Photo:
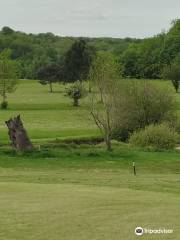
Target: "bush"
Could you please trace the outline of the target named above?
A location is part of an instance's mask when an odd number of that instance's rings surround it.
[[[73,84],[69,86],[71,87],[66,88],[66,95],[73,99],[74,100],[73,105],[73,106],[78,107],[79,105],[79,99],[80,99],[86,96],[86,91],[82,83],[83,82],[77,81]]]
[[[178,135],[175,131],[174,129],[170,128],[167,124],[163,123],[164,124],[156,125],[150,125],[146,127],[146,128],[132,134],[129,141],[132,145],[143,147],[153,148],[158,150],[165,149],[173,149],[175,146],[178,140]]]
[[[8,106],[8,102],[7,101],[3,101],[1,104],[1,109],[7,109]]]
[[[115,123],[112,137],[117,140],[124,141],[128,140],[129,136],[135,131],[139,129],[143,129],[147,126],[153,124],[160,124],[163,122],[168,122],[173,125],[176,119],[175,110],[175,104],[174,99],[168,89],[155,84],[148,81],[144,81],[134,82],[127,80],[126,86],[121,86],[120,91],[119,97],[116,101],[116,107],[117,111],[115,113]]]
[[[133,131],[130,129],[128,129],[128,127],[119,126],[119,127],[113,129],[112,134],[112,139],[122,142],[126,142],[129,138],[129,137]]]

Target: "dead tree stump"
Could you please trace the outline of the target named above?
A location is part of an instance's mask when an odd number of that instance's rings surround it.
[[[9,130],[8,132],[11,143],[13,148],[17,150],[24,151],[29,151],[33,149],[33,146],[31,142],[23,125],[23,123],[20,117],[20,115],[18,115],[18,116],[12,119],[12,118],[5,122]]]

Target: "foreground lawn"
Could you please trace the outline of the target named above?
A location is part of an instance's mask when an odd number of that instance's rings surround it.
[[[149,152],[131,148],[127,145],[123,144],[114,145],[114,151],[108,154],[101,145],[96,147],[68,145],[60,146],[42,147],[42,149],[33,153],[19,154],[14,153],[7,148],[1,148],[0,163],[0,238],[4,240],[18,239],[49,240],[69,240],[84,239],[82,240],[100,239],[105,240],[124,239],[128,240],[137,239],[134,233],[135,227],[140,226],[148,228],[165,228],[174,230],[174,234],[164,235],[146,235],[140,239],[179,239],[180,233],[179,227],[180,217],[180,190],[179,186],[180,180],[180,152]],[[137,176],[133,176],[132,165],[135,160],[137,167]]]
[[[159,152],[147,151],[133,148],[125,144],[114,143],[114,152],[107,152],[102,144],[95,146],[65,144],[58,140],[74,138],[90,137],[100,136],[97,129],[89,115],[87,98],[83,100],[79,108],[72,107],[71,102],[64,94],[64,86],[56,84],[54,94],[48,93],[48,86],[43,86],[35,81],[26,81],[22,80],[16,93],[9,96],[9,109],[5,111],[0,110],[0,168],[0,239],[7,240],[106,240],[128,240],[137,239],[133,230],[138,226],[156,229],[162,228],[173,229],[175,233],[167,235],[145,235],[140,239],[165,239],[180,240],[179,224],[180,220],[180,187],[180,153],[175,151]],[[16,153],[3,143],[8,143],[7,131],[4,121],[18,114],[21,115],[32,141],[38,145],[40,149],[29,153]],[[173,94],[175,94],[170,82],[164,81],[154,81],[154,84],[169,86]],[[132,163],[136,161],[137,175],[133,175]],[[177,109],[179,109],[180,95],[176,93]]]
[[[4,240],[16,239],[31,240],[83,240],[100,239],[105,240],[124,239],[128,240],[135,239],[134,230],[137,226],[147,226],[150,228],[157,228],[162,226],[168,228],[174,228],[174,233],[170,236],[152,237],[146,236],[140,239],[179,239],[179,223],[180,219],[179,215],[180,209],[179,202],[179,198],[172,194],[148,192],[140,190],[126,189],[108,187],[86,186],[74,184],[36,184],[14,183],[0,183],[1,196],[0,199],[0,211],[1,215],[0,222],[0,237]]]

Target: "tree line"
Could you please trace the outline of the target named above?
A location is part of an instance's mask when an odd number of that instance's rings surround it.
[[[18,31],[16,31],[9,27],[3,27],[0,33],[0,52],[6,49],[11,49],[11,59],[15,60],[19,63],[20,69],[20,77],[23,79],[37,79],[39,70],[45,66],[53,65],[54,69],[57,65],[61,66],[66,54],[73,44],[79,40],[84,40],[90,48],[94,48],[98,51],[107,51],[111,52],[116,55],[119,55],[126,50],[129,45],[133,42],[138,42],[141,40],[129,38],[124,39],[102,38],[85,38],[65,37],[57,36],[51,33],[28,34]]]
[[[180,62],[180,19],[172,21],[171,27],[167,33],[163,32],[154,37],[145,39],[139,43],[134,43],[129,46],[123,53],[120,57],[120,63],[122,66],[122,73],[124,77],[135,78],[142,79],[140,78],[151,79],[158,79],[164,77],[163,72],[167,67],[170,68],[172,64]]]
[[[16,31],[8,27],[4,27],[0,32],[0,52],[8,48],[11,52],[10,58],[18,63],[19,71],[19,77],[25,79],[38,79],[43,84],[50,83],[50,91],[53,92],[52,83],[56,81],[67,82],[73,82],[79,80],[85,80],[87,77],[88,69],[93,57],[97,52],[101,51],[110,52],[117,58],[121,75],[126,78],[147,79],[157,79],[164,78],[171,79],[176,90],[178,92],[179,84],[179,71],[178,73],[180,58],[180,20],[178,19],[173,21],[171,27],[168,32],[163,32],[153,37],[141,40],[128,38],[123,39],[103,38],[83,38],[63,37],[57,36],[51,33],[29,34]],[[171,72],[171,68],[173,68],[173,73]]]

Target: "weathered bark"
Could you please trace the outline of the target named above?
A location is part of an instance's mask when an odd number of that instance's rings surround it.
[[[12,118],[5,122],[9,130],[9,132],[8,132],[11,142],[13,148],[17,150],[24,151],[28,151],[33,149],[33,146],[29,138],[25,129],[24,128],[23,123],[20,117],[20,115],[18,115],[18,116],[12,119]]]

